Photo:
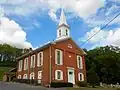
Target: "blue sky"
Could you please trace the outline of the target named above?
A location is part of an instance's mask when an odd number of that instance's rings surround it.
[[[64,9],[67,19],[67,21],[70,26],[70,30],[71,36],[76,43],[81,47],[81,44],[90,37],[96,32],[110,20],[116,15],[120,12],[120,0],[70,0],[72,1],[66,0],[16,0],[0,0],[0,44],[7,43],[14,46],[15,46],[19,48],[27,48],[31,47],[36,48],[45,43],[49,41],[57,39],[56,38],[56,32],[59,20],[61,8],[65,8]],[[107,27],[94,37],[82,46],[82,48],[84,48],[91,49],[99,46],[112,45],[116,46],[120,46],[120,16],[119,16]]]

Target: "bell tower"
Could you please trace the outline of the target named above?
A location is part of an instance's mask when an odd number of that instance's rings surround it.
[[[65,15],[63,10],[62,8],[61,13],[60,19],[57,31],[57,39],[63,39],[69,37],[70,37],[70,29],[69,31],[70,28],[68,24],[67,23]]]

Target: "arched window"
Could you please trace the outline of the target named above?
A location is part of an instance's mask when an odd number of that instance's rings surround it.
[[[78,77],[79,81],[84,81],[84,74],[82,73],[78,73]]]
[[[34,67],[35,67],[35,55],[32,55],[31,58],[31,65],[29,66]]]
[[[27,74],[24,74],[23,77],[23,79],[28,79]]]
[[[63,63],[63,51],[58,49],[56,49],[55,52],[55,64],[60,65],[64,64]]]
[[[79,69],[83,69],[83,66],[82,57],[78,55],[77,58],[77,64]]]
[[[18,75],[18,79],[21,79],[21,75]]]
[[[43,52],[39,52],[37,55],[37,66],[39,67],[43,65]]]
[[[66,28],[66,36],[68,36],[68,30]]]
[[[30,79],[34,79],[34,73],[33,71],[30,75]]]
[[[59,31],[59,36],[61,36],[61,28]]]
[[[58,80],[63,80],[63,71],[61,70],[56,70],[55,73],[55,79]]]

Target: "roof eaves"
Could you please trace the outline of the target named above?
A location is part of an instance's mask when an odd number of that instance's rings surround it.
[[[15,59],[17,59],[18,60],[32,54],[46,48],[51,44],[53,43],[49,42],[44,44],[38,48],[34,50],[24,54],[21,56]]]

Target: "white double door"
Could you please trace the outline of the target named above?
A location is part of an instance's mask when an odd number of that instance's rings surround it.
[[[68,69],[68,82],[71,83],[75,84],[75,78],[74,69]]]

